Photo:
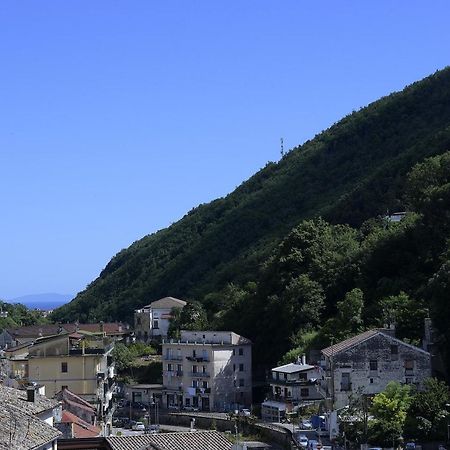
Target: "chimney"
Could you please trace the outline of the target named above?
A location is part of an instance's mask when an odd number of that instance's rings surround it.
[[[27,389],[27,402],[35,403],[35,387],[33,386],[28,386]]]
[[[301,359],[302,365],[306,365],[306,355],[302,355]]]

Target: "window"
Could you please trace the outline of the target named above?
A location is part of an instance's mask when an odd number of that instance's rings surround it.
[[[190,405],[190,398],[186,398],[185,401],[185,406],[189,407]]]
[[[206,373],[206,366],[202,366],[202,373]]]
[[[236,370],[236,364],[233,364],[233,372],[237,371]]]
[[[173,366],[170,362],[167,366],[167,370],[170,372],[173,371]]]
[[[197,408],[199,406],[198,397],[193,397],[193,407]]]
[[[177,370],[178,372],[182,372],[182,365],[180,364],[177,365]]]
[[[373,384],[374,380],[373,378],[370,378],[370,384]]]
[[[238,349],[239,356],[243,356],[244,352],[243,353],[243,348],[239,348],[239,351]]]
[[[391,361],[395,361],[398,360],[398,345],[392,345],[390,346],[391,354]]]
[[[192,350],[192,355],[195,359],[196,357],[196,350],[194,350],[196,349]]]
[[[158,320],[154,320],[153,323],[153,328],[155,329],[159,329],[159,322]]]
[[[299,373],[299,380],[307,380],[307,373],[303,372]]]
[[[239,379],[239,385],[240,387],[244,387],[244,379]]]
[[[309,397],[309,389],[307,388],[301,388],[300,393],[301,397]]]
[[[199,387],[199,383],[198,380],[192,380],[192,387],[196,388]]]
[[[67,362],[62,362],[61,365],[61,372],[63,373],[67,373],[68,371],[68,366]]]
[[[208,387],[208,382],[206,381],[202,381],[202,388],[207,389]]]
[[[242,372],[244,371],[244,364],[242,363],[240,364],[239,365],[239,371]]]
[[[235,356],[235,350],[234,348],[232,352],[233,356]]]
[[[342,373],[341,380],[341,391],[347,391],[351,390],[350,373]]]
[[[192,373],[198,373],[198,369],[197,365],[193,365],[192,368]]]
[[[378,367],[377,360],[370,360],[369,363],[369,367],[370,371],[377,371],[378,369]]]
[[[414,371],[414,360],[406,360],[404,361],[405,375],[413,375]]]

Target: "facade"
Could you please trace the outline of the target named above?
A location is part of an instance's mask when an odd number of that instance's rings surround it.
[[[321,390],[330,403],[330,409],[335,410],[348,405],[351,394],[372,396],[383,391],[391,380],[406,384],[412,384],[421,390],[425,379],[431,377],[431,355],[423,349],[407,344],[391,335],[393,330],[375,329],[365,332],[322,350],[322,365],[326,372],[324,379],[321,384]]]
[[[149,304],[140,309],[136,310],[134,315],[135,331],[137,340],[146,342],[153,339],[158,339],[167,337],[168,330],[173,308],[182,308],[186,305],[185,301],[171,297],[165,297]]]
[[[29,347],[28,362],[28,381],[43,384],[46,388],[46,395],[53,398],[60,390],[68,389],[89,403],[96,405],[98,418],[105,423],[110,423],[113,403],[112,398],[115,387],[114,377],[115,373],[113,360],[111,355],[114,344],[114,340],[104,337],[88,337],[78,333],[72,333],[40,339]]]
[[[207,411],[227,411],[237,409],[244,406],[249,407],[252,402],[252,368],[251,341],[233,332],[217,331],[182,331],[180,341],[163,341],[162,347],[163,367],[163,401],[165,406],[169,408],[180,408],[197,409]]]
[[[57,439],[62,434],[53,427],[55,421],[59,420],[61,415],[61,409],[57,402],[49,399],[39,393],[35,387],[31,386],[26,390],[22,390],[6,387],[0,384],[0,448],[10,449],[57,450]]]
[[[318,383],[322,377],[322,371],[321,367],[309,365],[303,360],[302,362],[283,365],[272,369],[270,379],[270,394],[268,399],[262,403],[262,407],[261,412],[263,420],[274,422],[284,418],[285,412],[291,412],[297,406],[306,405],[323,398],[318,389]]]

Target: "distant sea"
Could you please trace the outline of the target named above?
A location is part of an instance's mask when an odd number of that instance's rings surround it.
[[[23,304],[29,308],[34,309],[51,310],[63,305],[73,299],[75,295],[69,294],[46,293],[42,294],[34,294],[26,295],[12,299],[8,300],[8,302],[13,303],[19,303]]]

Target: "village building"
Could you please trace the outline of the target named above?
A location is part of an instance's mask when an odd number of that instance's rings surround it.
[[[169,323],[172,316],[172,312],[174,308],[181,309],[187,304],[185,301],[172,297],[165,297],[155,301],[139,309],[135,310],[134,317],[134,325],[136,337],[138,341],[146,342],[153,339],[161,339],[167,337],[169,327]]]
[[[330,409],[335,410],[348,405],[351,395],[363,395],[372,396],[383,391],[390,381],[413,385],[419,389],[423,388],[424,380],[431,377],[431,357],[430,353],[422,349],[399,340],[393,336],[393,330],[387,329],[372,329],[326,348],[322,350],[322,366],[325,371],[324,379],[321,383],[321,390],[324,396],[328,400]]]
[[[271,374],[269,381],[270,385],[270,392],[268,398],[261,404],[261,411],[262,419],[269,422],[278,422],[285,418],[286,414],[293,411],[299,407],[308,405],[320,400],[323,398],[319,392],[318,387],[318,383],[322,376],[322,370],[320,367],[307,364],[304,358],[297,363],[292,363],[273,368]]]
[[[173,408],[197,409],[207,411],[227,411],[251,406],[252,400],[252,345],[250,340],[233,332],[219,331],[182,331],[180,340],[163,340],[162,347],[163,369],[163,402],[166,407]]]

